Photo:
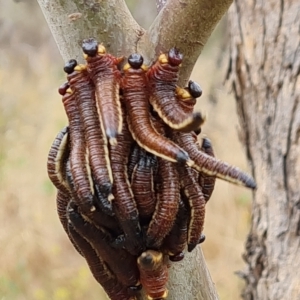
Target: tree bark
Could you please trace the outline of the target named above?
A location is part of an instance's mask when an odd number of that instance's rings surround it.
[[[299,275],[300,263],[300,188],[299,184],[300,172],[300,108],[299,104],[300,96],[300,2],[296,0],[274,0],[264,1],[236,0],[230,11],[229,18],[231,37],[231,54],[228,75],[236,99],[238,112],[240,120],[242,141],[247,147],[247,153],[258,187],[254,194],[252,224],[247,241],[244,257],[247,264],[247,270],[242,275],[246,282],[246,287],[243,293],[243,299],[273,299],[300,299],[300,279]]]
[[[137,51],[144,56],[145,63],[150,64],[161,52],[175,46],[184,54],[184,60],[180,75],[180,84],[185,84],[189,78],[194,65],[212,31],[229,7],[233,0],[168,0],[164,7],[160,6],[160,12],[148,31],[139,26],[129,12],[124,0],[112,0],[108,1],[90,0],[86,1],[78,0],[38,0],[47,21],[63,58],[65,62],[71,58],[82,61],[81,43],[84,38],[95,37],[106,46],[109,52],[118,56],[126,56]],[[174,263],[171,268],[169,283],[169,294],[168,299],[193,299],[197,300],[218,299],[217,293],[206,266],[200,246],[192,254],[188,254],[182,263]]]

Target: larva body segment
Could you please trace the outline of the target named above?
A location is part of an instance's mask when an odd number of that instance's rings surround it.
[[[197,180],[198,176],[197,171],[185,166],[181,166],[183,167],[179,167],[179,175],[181,187],[185,196],[188,201],[190,210],[190,216],[188,228],[188,251],[190,252],[196,247],[199,242],[204,225],[205,211],[205,206],[206,202],[203,195],[201,188]]]
[[[68,237],[72,244],[79,254],[83,256],[83,254],[81,250],[77,245],[73,239],[73,238],[69,231],[67,215],[67,207],[69,202],[73,200],[72,199],[69,194],[67,194],[60,190],[58,190],[57,193],[56,200],[56,204],[58,216],[61,223]]]
[[[122,232],[115,217],[108,215],[101,209],[96,205],[98,203],[95,203],[95,210],[94,210],[87,215],[85,215],[85,218],[95,225],[95,226],[99,228],[103,228],[109,232],[110,233],[116,236],[120,235]],[[67,160],[65,169],[67,181],[71,191],[74,191],[74,183],[71,171],[70,162],[70,160]],[[72,199],[76,199],[77,195],[73,192],[72,193]]]
[[[56,202],[56,206],[59,219],[61,223],[71,242],[77,251],[82,255],[82,254],[74,242],[68,230],[67,209],[67,205],[72,199],[72,190],[68,182],[67,175],[67,170],[68,158],[70,153],[69,144],[69,128],[65,126],[58,134],[52,144],[51,148],[49,152],[47,165],[48,175],[54,185],[57,189]]]
[[[174,223],[178,211],[180,196],[180,190],[179,179],[176,165],[168,161],[158,157],[158,167],[157,176],[155,176],[156,194],[157,201],[156,204],[155,211],[149,224],[147,232],[147,246],[159,249],[162,244],[163,240],[170,231]],[[152,118],[153,126],[160,135],[165,136],[166,134],[166,130],[165,126],[160,119]]]
[[[61,191],[65,194],[70,194],[70,191],[64,177],[64,165],[66,160],[69,155],[70,150],[69,147],[69,128],[65,127],[58,133],[52,144],[48,155],[47,166],[48,175],[50,179],[56,188]]]
[[[193,133],[179,133],[174,133],[174,134],[179,145],[188,152],[191,158],[195,163],[191,166],[198,171],[206,174],[212,176],[225,180],[229,182],[247,187],[254,189],[256,188],[256,184],[253,178],[249,175],[236,167],[230,165],[222,161],[208,155],[199,150],[196,144],[196,135]]]
[[[132,181],[132,177],[133,171],[140,158],[140,154],[143,150],[140,147],[136,142],[134,142],[131,147],[130,156],[129,154],[127,169],[128,177],[130,181],[131,183]]]
[[[155,210],[156,202],[155,192],[154,187],[154,169],[157,162],[156,157],[142,149],[141,153],[140,158],[134,169],[132,177],[132,190],[134,195],[141,220],[148,223],[152,216]]]
[[[97,254],[88,241],[77,232],[72,224],[68,222],[68,229],[72,238],[80,250],[83,254],[83,255],[86,260],[91,272],[96,280],[104,289],[106,293],[107,293],[111,300],[131,300],[136,299],[131,297],[128,293],[126,288],[121,285],[121,284],[107,266],[105,262]]]
[[[138,284],[139,280],[138,272],[136,264],[135,257],[129,254],[126,250],[122,249],[115,249],[109,245],[110,237],[103,229],[96,228],[93,224],[88,222],[83,219],[81,215],[77,212],[76,208],[69,207],[68,212],[68,216],[69,220],[77,232],[88,241],[99,257],[107,264],[109,268],[115,275],[122,285],[126,287],[135,286]]]
[[[69,195],[65,193],[60,190],[57,191],[56,201],[57,211],[59,218],[60,221],[66,233],[68,234],[68,221],[66,212],[67,206],[69,202],[71,199]]]
[[[110,147],[111,163],[114,180],[113,191],[115,199],[113,204],[117,216],[125,235],[125,239],[128,251],[134,255],[140,254],[143,250],[142,234],[139,219],[139,215],[134,197],[128,177],[127,166],[132,144],[132,139],[126,123],[124,121],[122,133],[118,136],[116,145]]]
[[[124,66],[124,74],[122,84],[124,99],[128,116],[128,123],[129,129],[134,139],[139,145],[147,151],[157,156],[173,162],[177,162],[190,164],[191,162],[187,153],[170,140],[158,134],[151,124],[149,110],[150,106],[148,101],[147,80],[144,66],[142,66],[143,59],[139,54],[129,55],[128,61],[129,63]],[[137,64],[135,59],[140,61]]]
[[[168,290],[166,289],[166,285],[168,278],[168,268],[164,258],[163,253],[152,250],[147,250],[140,255],[137,261],[140,274],[140,280],[143,287],[149,299],[155,300],[166,299],[168,294]]]
[[[182,199],[180,199],[178,213],[177,211],[176,219],[172,228],[170,232],[166,237],[163,242],[162,249],[168,254],[171,261],[180,261],[185,257],[183,252],[185,248],[187,243],[188,227],[188,220],[190,216],[190,213],[186,205]]]
[[[210,176],[202,172],[200,172],[199,175],[199,183],[202,189],[202,192],[204,196],[206,203],[210,198],[211,196],[215,186],[216,177],[214,176]],[[209,139],[207,138],[203,138],[202,144],[201,146],[201,150],[208,155],[212,157],[215,157],[212,145]]]
[[[96,101],[94,93],[94,86],[86,70],[86,67],[82,65],[77,65],[72,73],[68,75],[68,78],[71,88],[74,92],[76,98],[76,102],[79,109],[81,121],[83,125],[85,141],[88,149],[89,160],[92,171],[92,175],[94,182],[96,194],[98,195],[99,204],[104,210],[110,213],[112,209],[110,201],[112,198],[112,186],[113,178],[110,164],[110,160],[108,150],[107,140],[105,135],[101,118],[99,118],[97,111]]]
[[[78,107],[76,104],[75,95],[69,89],[62,99],[67,116],[69,121],[70,143],[71,144],[70,161],[72,176],[74,184],[74,189],[76,193],[77,197],[74,199],[84,213],[88,214],[95,209],[93,201],[94,201],[94,189],[90,169],[88,162],[87,150],[85,142],[83,130]]]
[[[100,112],[103,122],[106,135],[111,145],[115,145],[116,141],[117,135],[121,133],[122,127],[122,117],[121,106],[119,97],[120,81],[121,75],[116,65],[122,60],[118,59],[111,55],[106,53],[104,46],[98,44],[96,40],[92,39],[88,39],[83,41],[82,47],[84,52],[87,63],[88,71],[94,83],[95,87],[96,97],[98,104],[98,108]]]
[[[187,132],[199,128],[202,124],[205,121],[200,112],[196,112],[184,110],[183,111],[180,99],[183,96],[177,92],[177,84],[180,64],[182,60],[182,56],[178,50],[174,48],[172,48],[167,55],[161,54],[156,63],[149,69],[147,73],[150,89],[150,95],[149,100],[154,109],[165,123],[166,124],[173,129]],[[173,55],[178,57],[175,63],[172,59]],[[180,89],[186,92],[185,94],[189,94],[186,90]],[[187,95],[191,98],[193,96]]]
[[[147,232],[147,246],[159,249],[162,244],[163,240],[170,231],[174,223],[178,209],[180,197],[179,180],[177,171],[176,166],[172,163],[163,159],[158,159],[158,174],[160,181],[157,185],[157,201],[155,211],[150,222]]]

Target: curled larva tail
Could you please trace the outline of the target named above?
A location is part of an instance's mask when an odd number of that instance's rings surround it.
[[[197,170],[211,176],[216,176],[216,177],[227,181],[233,183],[254,189],[256,188],[256,184],[253,178],[249,175],[236,167],[232,166],[205,153],[199,150],[195,142],[195,136],[191,133],[175,133],[176,140],[189,154],[194,163],[192,167]]]

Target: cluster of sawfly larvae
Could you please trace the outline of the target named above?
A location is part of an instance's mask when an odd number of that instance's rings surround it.
[[[70,60],[63,69],[67,74],[67,82],[59,88],[69,125],[59,132],[51,147],[48,159],[48,175],[57,189],[57,209],[60,220],[70,240],[76,249],[85,259],[94,277],[102,286],[112,300],[135,299],[142,287],[150,299],[166,299],[167,287],[169,261],[183,260],[185,248],[190,252],[206,238],[202,233],[204,224],[205,206],[213,191],[216,177],[254,189],[255,183],[251,176],[215,158],[210,141],[205,137],[198,143],[197,138],[204,120],[200,112],[193,112],[196,100],[202,93],[200,86],[191,80],[186,88],[177,87],[179,69],[183,58],[181,53],[174,47],[167,53],[161,54],[151,67],[144,66],[141,54],[131,54],[125,64],[124,58],[117,58],[107,53],[105,47],[93,39],[86,39],[82,45],[86,64],[79,64],[74,60]]]

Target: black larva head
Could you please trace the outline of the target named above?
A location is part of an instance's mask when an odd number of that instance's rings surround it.
[[[97,55],[98,49],[98,44],[97,40],[93,38],[91,38],[83,40],[82,47],[83,52],[87,55],[91,57],[93,57]]]
[[[128,288],[129,292],[135,292],[133,293],[140,291],[142,289],[142,285],[140,284],[136,286],[131,286]]]
[[[180,52],[177,48],[174,47],[169,50],[168,57],[168,61],[170,65],[175,66],[179,66],[181,63],[183,58],[183,54],[181,53]]]
[[[199,129],[194,130],[194,132],[197,136],[198,135],[201,133],[201,127],[197,128]]]
[[[195,82],[191,80],[190,80],[188,84],[188,88],[189,92],[193,98],[197,98],[201,96],[202,94],[202,90],[200,86],[200,85]]]
[[[77,65],[77,61],[74,59],[69,60],[67,63],[66,63],[64,67],[64,71],[68,74],[71,74],[74,70],[74,69]]]
[[[136,54],[131,54],[128,58],[128,62],[130,66],[134,69],[138,69],[142,66],[143,62],[143,58],[140,54],[134,53]]]
[[[202,148],[207,149],[211,149],[212,147],[211,141],[207,138],[205,138],[207,137],[203,138],[202,144]]]

